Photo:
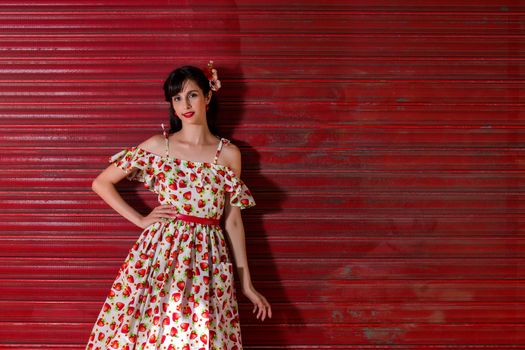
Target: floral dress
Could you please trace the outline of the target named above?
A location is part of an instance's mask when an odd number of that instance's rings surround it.
[[[212,163],[179,159],[168,156],[168,140],[166,132],[166,156],[155,154],[137,146],[124,149],[110,157],[109,161],[127,173],[126,179],[143,182],[145,187],[158,195],[158,203],[173,205],[182,218],[172,218],[154,223],[145,228],[131,248],[114,281],[92,330],[86,349],[159,349],[163,350],[218,349],[242,349],[242,344],[232,262],[223,231],[218,223],[225,206],[225,194],[229,193],[230,204],[244,209],[256,205],[249,189],[230,167],[216,163],[222,148],[229,140],[221,137]]]

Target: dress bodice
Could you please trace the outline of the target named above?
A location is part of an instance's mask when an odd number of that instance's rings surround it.
[[[158,195],[159,204],[168,204],[176,207],[178,212],[183,214],[209,218],[220,218],[224,210],[226,192],[230,197],[230,204],[244,209],[256,205],[255,201],[251,192],[244,182],[238,177],[230,167],[216,163],[223,146],[231,141],[221,137],[213,162],[200,162],[176,158],[168,156],[169,146],[166,142],[166,155],[162,156],[151,152],[138,146],[128,147],[113,155],[109,158],[109,162],[124,170],[127,174],[127,179],[143,182],[145,187]]]

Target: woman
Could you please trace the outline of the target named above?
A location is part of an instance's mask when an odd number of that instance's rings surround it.
[[[171,72],[164,84],[165,98],[170,104],[171,132],[155,135],[136,146],[124,149],[108,159],[112,164],[93,181],[92,189],[117,212],[144,230],[130,251],[119,271],[91,333],[86,349],[243,349],[231,258],[219,221],[224,215],[227,237],[233,249],[234,258],[244,294],[254,305],[254,310],[263,322],[266,316],[271,317],[271,308],[267,300],[252,285],[246,256],[244,230],[240,210],[256,205],[251,192],[241,179],[241,154],[238,148],[226,139],[216,136],[213,115],[215,108],[214,92],[221,87],[211,61],[206,72],[192,66],[183,66]],[[160,204],[144,217],[124,201],[113,186],[124,178],[144,182],[145,187],[157,194]]]

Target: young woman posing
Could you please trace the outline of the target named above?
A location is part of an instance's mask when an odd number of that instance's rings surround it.
[[[226,239],[231,245],[243,293],[254,305],[253,311],[261,321],[271,316],[271,305],[252,285],[245,248],[245,234],[240,210],[256,205],[249,189],[241,179],[241,154],[239,148],[217,134],[214,123],[215,97],[213,92],[221,87],[211,63],[206,71],[192,66],[181,67],[170,73],[164,84],[165,98],[170,104],[170,129],[151,137],[136,146],[124,149],[110,157],[111,165],[96,177],[92,185],[93,190],[118,213],[144,230],[130,250],[116,277],[91,333],[86,349],[242,349],[242,343],[232,261]],[[144,182],[144,186],[158,195],[159,204],[146,217],[135,211],[119,194],[114,185],[124,178]],[[227,236],[223,234],[220,222],[223,217]]]

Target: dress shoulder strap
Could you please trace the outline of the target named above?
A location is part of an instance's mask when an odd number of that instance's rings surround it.
[[[229,143],[230,142],[229,140],[225,138],[221,138],[219,144],[217,148],[213,162],[213,164],[217,164],[217,161],[218,159],[223,146],[224,145]]]
[[[163,122],[161,125],[163,130],[163,134],[165,138],[166,146],[165,153],[166,151],[166,157],[169,157],[169,141],[168,136],[169,134],[167,129],[165,127]]]

